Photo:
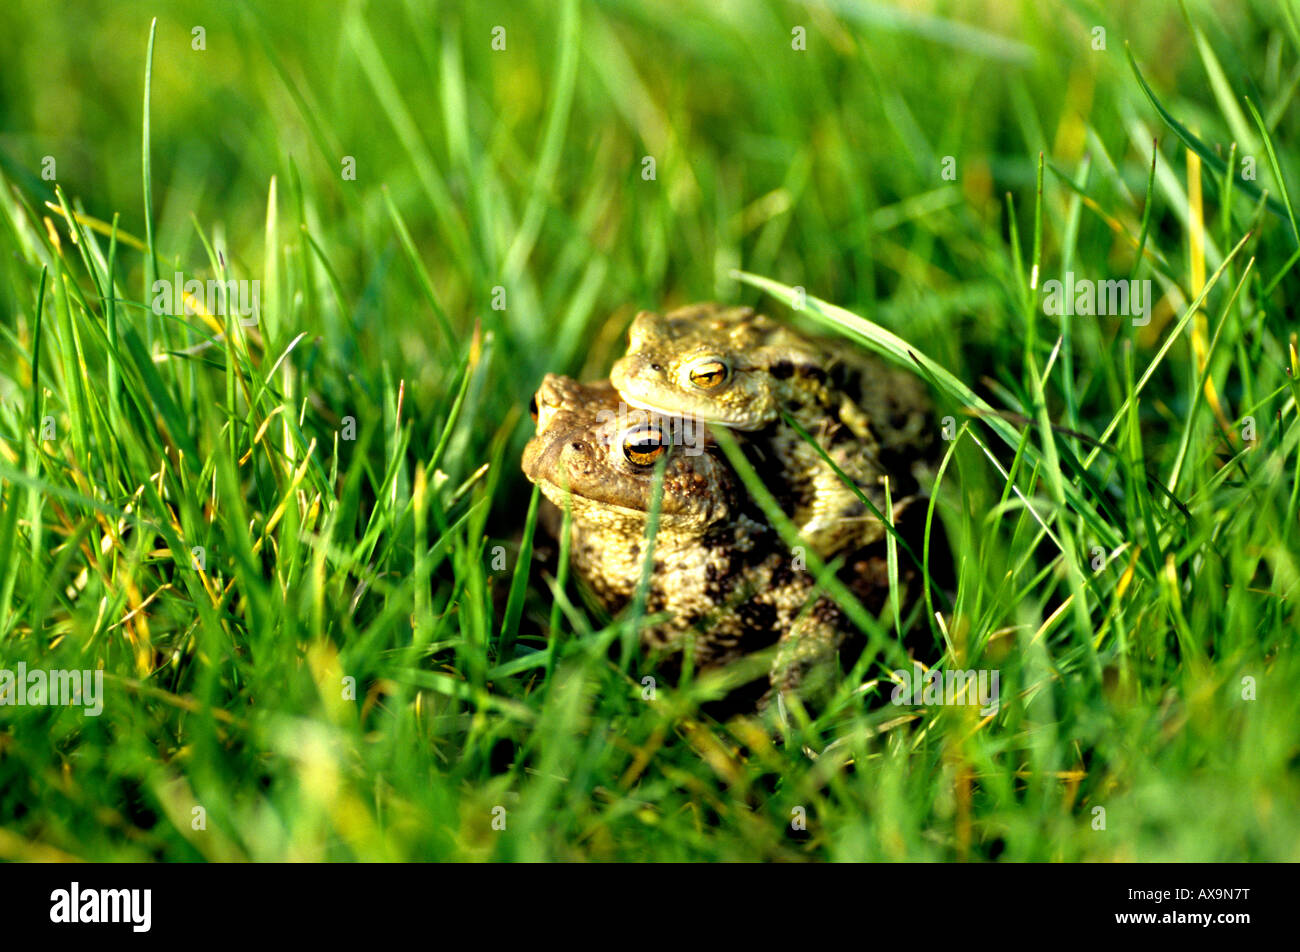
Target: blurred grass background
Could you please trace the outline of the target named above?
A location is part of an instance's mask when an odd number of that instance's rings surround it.
[[[1283,186],[1294,179],[1300,33],[1292,1],[1175,4],[770,2],[172,3],[9,1],[0,12],[0,469],[0,666],[105,667],[106,711],[0,707],[0,857],[26,859],[1300,859],[1296,630],[1296,425],[1291,316],[1297,237]],[[604,649],[620,630],[530,562],[534,523],[517,456],[530,430],[526,402],[545,371],[603,377],[635,310],[715,297],[787,311],[731,276],[736,268],[808,290],[908,340],[1002,411],[1044,461],[1033,466],[941,393],[940,404],[962,424],[938,503],[960,566],[956,616],[909,616],[958,667],[998,666],[1005,706],[986,724],[963,708],[925,710],[905,725],[854,697],[781,749],[749,722],[718,725],[698,715],[699,690],[664,691],[653,705]],[[261,280],[258,327],[214,338],[220,322],[148,314],[152,256],[160,274]],[[1151,324],[1046,316],[1033,292],[1069,269],[1094,279],[1151,278],[1160,296]],[[1248,156],[1273,208],[1195,159],[1141,90],[1126,44],[1163,107],[1239,172]],[[1073,501],[1060,489],[1090,444],[1028,425],[1040,415],[1108,445]],[[141,148],[146,47],[155,15],[148,169],[153,254],[148,253]],[[1028,499],[1035,517],[972,439],[978,433]],[[1200,314],[1177,323],[1225,260]],[[1104,569],[1089,566],[1101,530],[1108,544]],[[1248,415],[1260,432],[1252,450],[1240,433]],[[1214,390],[1201,398],[1199,347]],[[47,201],[82,214],[77,229]],[[37,439],[48,415],[59,438]]]

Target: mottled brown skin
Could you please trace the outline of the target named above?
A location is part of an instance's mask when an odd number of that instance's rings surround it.
[[[775,532],[761,520],[729,465],[712,445],[695,454],[679,444],[667,448],[662,503],[646,606],[648,614],[668,613],[668,620],[642,631],[643,644],[654,649],[677,649],[688,632],[695,631],[694,664],[700,669],[718,666],[780,642],[769,683],[779,691],[796,688],[810,669],[832,660],[851,629],[837,605],[824,597],[812,598],[813,577],[795,568]],[[613,611],[630,601],[641,577],[655,467],[629,461],[623,436],[650,422],[650,414],[632,409],[620,420],[618,394],[608,383],[585,385],[558,375],[548,375],[534,398],[538,426],[523,455],[523,471],[557,507],[572,507],[571,563],[596,596]]]
[[[853,348],[813,341],[747,307],[696,304],[663,314],[641,311],[630,328],[628,353],[611,369],[611,383],[630,404],[663,413],[694,416],[741,431],[752,459],[810,544],[824,556],[864,547],[885,536],[884,527],[858,495],[865,495],[882,513],[885,508],[883,481],[888,475],[896,503],[915,490],[910,465],[928,454],[933,445],[928,398],[919,383],[909,375],[889,368]],[[819,444],[815,448],[784,420],[784,411]],[[852,488],[820,454],[819,446],[853,484]]]

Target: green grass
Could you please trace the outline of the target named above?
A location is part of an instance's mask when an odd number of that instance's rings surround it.
[[[104,714],[59,707],[0,707],[0,858],[120,860],[1300,860],[1300,680],[1295,603],[1300,593],[1300,366],[1290,303],[1300,291],[1296,214],[1300,9],[1293,1],[1155,3],[1129,13],[1090,3],[777,3],[526,2],[455,4],[168,4],[151,38],[148,3],[10,1],[0,15],[0,668],[104,668]],[[956,587],[860,620],[875,645],[818,720],[793,710],[782,746],[755,720],[716,722],[698,710],[728,679],[706,674],[644,700],[639,668],[607,650],[641,621],[595,611],[540,526],[537,495],[518,471],[530,395],[546,371],[603,377],[636,310],[709,298],[748,303],[879,352],[930,382],[946,441],[929,519],[947,528]],[[999,670],[1003,705],[986,720],[967,707],[881,705],[903,634],[935,644],[927,663]],[[260,280],[258,326],[152,312],[152,280],[179,271],[188,279]],[[1046,313],[1044,283],[1070,271],[1087,280],[1150,279],[1156,298],[1150,323]]]

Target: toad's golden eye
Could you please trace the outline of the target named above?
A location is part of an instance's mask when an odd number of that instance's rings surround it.
[[[691,382],[701,389],[713,389],[724,383],[730,373],[727,364],[720,360],[712,359],[699,363],[690,369],[689,376]]]
[[[663,433],[655,426],[632,429],[623,437],[623,452],[628,461],[639,466],[651,466],[665,453],[669,444]]]
[[[539,422],[539,412],[535,394],[530,400],[529,408],[530,416],[534,422]]]

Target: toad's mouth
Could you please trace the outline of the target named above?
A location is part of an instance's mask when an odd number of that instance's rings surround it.
[[[572,480],[566,479],[552,466],[545,465],[543,458],[546,454],[525,451],[524,472],[528,479],[537,485],[545,496],[560,509],[569,508],[576,518],[588,523],[594,520],[642,527],[648,522],[654,488],[649,482],[606,470],[599,473],[576,473]],[[679,497],[667,487],[660,500],[658,519],[660,527],[677,530],[700,524],[710,524],[727,510],[697,498],[688,500]]]
[[[562,508],[568,505],[580,514],[591,513],[600,510],[625,517],[645,519],[645,511],[639,506],[626,503],[635,496],[629,495],[625,487],[620,493],[620,480],[612,474],[604,473],[605,479],[582,468],[567,474],[562,463],[562,447],[569,441],[575,446],[589,446],[585,440],[557,440],[546,442],[533,440],[525,448],[522,461],[524,473],[553,503]]]
[[[739,422],[719,416],[712,416],[666,408],[665,403],[656,403],[624,394],[620,394],[623,399],[630,407],[650,412],[661,416],[665,416],[688,419],[712,426],[720,426],[732,429],[750,430],[760,428],[756,425],[751,425],[744,421]],[[665,388],[659,392],[672,393],[669,389]]]
[[[546,495],[558,504],[565,499],[573,499],[592,506],[598,506],[603,509],[614,510],[631,515],[638,515],[645,516],[645,512],[637,507],[633,507],[614,502],[608,498],[590,495],[567,484],[560,483],[548,478],[540,477],[532,477]]]
[[[695,422],[739,429],[750,429],[749,421],[731,419],[722,414],[701,413],[694,409],[682,410],[684,395],[682,391],[664,382],[659,372],[663,368],[643,357],[629,355],[616,361],[610,372],[610,380],[624,404],[632,408],[647,411],[658,415],[687,419]]]
[[[572,486],[562,484],[548,478],[533,476],[533,480],[550,500],[563,509],[567,502],[578,515],[600,513],[609,516],[619,516],[631,521],[645,522],[648,518],[648,511],[640,505],[628,505],[624,502],[617,502],[607,495],[592,495]],[[674,521],[680,515],[667,499],[661,503],[660,520],[666,523]]]

